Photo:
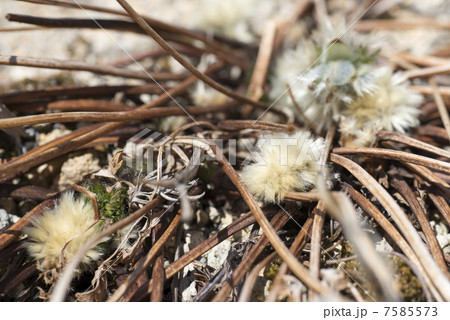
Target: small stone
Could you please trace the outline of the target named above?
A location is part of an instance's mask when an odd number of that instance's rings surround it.
[[[93,172],[100,170],[101,168],[99,165],[99,160],[92,155],[90,152],[81,156],[75,157],[69,159],[62,165],[61,172],[58,183],[58,187],[60,191],[61,191],[80,181],[86,175]]]
[[[13,224],[20,220],[20,219],[18,216],[10,214],[9,215],[5,209],[0,209],[0,230],[4,228],[8,227]]]
[[[55,129],[48,133],[43,133],[39,134],[38,143],[39,146],[43,145],[54,140],[55,139],[63,136],[71,132],[71,131],[67,129],[63,126],[59,126],[61,127]]]
[[[390,245],[386,240],[384,237],[383,239],[377,242],[376,245],[376,251],[381,252],[392,252],[393,250],[393,249]]]
[[[190,302],[197,294],[196,284],[194,280],[182,293],[182,301],[185,302]]]
[[[222,266],[226,259],[230,250],[231,246],[231,241],[227,240],[225,240],[218,245],[211,249],[207,255],[207,265],[217,270],[218,269]]]

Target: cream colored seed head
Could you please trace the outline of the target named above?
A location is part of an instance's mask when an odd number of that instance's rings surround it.
[[[403,133],[410,128],[417,126],[420,123],[418,118],[420,111],[419,107],[423,99],[421,95],[408,89],[408,83],[404,77],[400,74],[393,74],[392,69],[388,67],[377,68],[373,71],[376,81],[376,89],[372,92],[359,97],[345,107],[341,112],[341,121],[340,125],[341,137],[341,143],[345,146],[365,147],[369,146],[374,142],[377,131],[382,130],[395,131]]]
[[[101,229],[98,223],[93,226],[95,219],[95,213],[92,204],[87,198],[83,197],[75,199],[73,192],[66,192],[61,198],[59,203],[52,209],[45,210],[42,215],[32,220],[30,227],[25,228],[24,233],[28,235],[27,247],[28,251],[33,258],[37,260],[46,268],[51,268],[60,267],[61,263],[60,259],[62,250],[68,241],[71,240],[64,250],[64,256],[66,261],[72,259],[79,250],[83,247],[85,243],[98,234]],[[97,245],[88,251],[82,259],[83,264],[88,264],[99,259],[102,255],[102,251]]]
[[[255,163],[245,166],[241,174],[242,180],[257,198],[266,202],[282,201],[287,192],[296,191],[304,191],[314,186],[318,174],[321,168],[319,162],[321,156],[324,149],[324,140],[321,138],[314,139],[309,132],[298,132],[292,135],[284,134],[276,134],[262,137],[258,143],[260,149],[260,153]]]
[[[377,89],[372,93],[368,93],[358,98],[352,103],[347,106],[343,113],[344,115],[355,119],[358,127],[362,128],[366,123],[377,122],[379,127],[385,130],[396,131],[403,133],[409,128],[419,125],[418,116],[420,112],[419,107],[423,99],[421,95],[407,88],[408,82],[399,74],[393,74],[391,68],[385,67],[376,69],[375,74]]]

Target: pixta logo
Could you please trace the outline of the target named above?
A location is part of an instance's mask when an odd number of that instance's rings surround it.
[[[140,171],[151,172],[156,169],[156,164],[158,163],[163,166],[167,165],[168,156],[173,148],[173,144],[178,145],[186,145],[194,150],[199,147],[200,141],[204,151],[209,147],[219,148],[225,156],[231,165],[236,165],[239,157],[239,163],[246,165],[255,162],[262,166],[273,165],[275,161],[278,166],[301,166],[309,162],[325,163],[320,160],[321,152],[318,148],[318,145],[305,138],[286,134],[263,135],[257,139],[253,138],[229,139],[203,139],[196,137],[183,137],[182,142],[178,142],[174,137],[168,136],[154,130],[146,128],[128,140],[124,149],[126,156],[126,165]],[[216,160],[212,151],[204,153],[202,160]],[[201,163],[194,163],[195,166]]]

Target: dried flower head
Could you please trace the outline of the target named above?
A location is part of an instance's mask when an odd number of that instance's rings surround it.
[[[300,131],[292,135],[284,134],[275,134],[261,137],[257,145],[260,151],[257,155],[256,162],[244,167],[241,174],[242,180],[256,197],[266,202],[270,202],[281,201],[287,192],[294,191],[304,191],[314,186],[317,176],[321,169],[319,161],[324,149],[324,140],[321,138],[314,139],[309,132],[304,132]]]
[[[95,221],[95,212],[92,204],[86,197],[82,197],[75,199],[73,192],[67,192],[62,195],[59,203],[52,209],[45,210],[42,215],[34,219],[31,226],[25,229],[24,233],[28,235],[27,247],[30,254],[33,258],[39,261],[41,266],[45,269],[61,267],[61,254],[64,247],[64,259],[71,260],[84,245],[88,241],[93,237],[98,234],[101,229],[98,223],[94,225]],[[102,255],[102,251],[99,246],[95,246],[88,251],[82,259],[83,264],[88,264],[99,259]]]
[[[393,74],[392,69],[388,67],[374,69],[373,73],[376,80],[376,89],[372,92],[359,97],[345,107],[341,112],[341,114],[345,120],[345,125],[341,125],[341,133],[344,135],[355,135],[358,139],[366,140],[365,142],[361,141],[354,143],[355,145],[366,146],[374,142],[376,131],[381,130],[396,131],[403,133],[408,129],[419,124],[418,116],[420,112],[418,108],[423,99],[421,95],[408,89],[408,83],[405,77],[398,73]],[[371,132],[372,140],[364,138],[365,133]]]
[[[350,32],[338,32],[344,30],[343,26],[336,28],[327,24],[325,29],[316,34],[314,38],[318,40],[314,43],[310,41],[303,41],[293,50],[288,50],[277,62],[272,80],[272,87],[270,96],[274,101],[280,97],[280,102],[293,108],[294,104],[286,93],[286,86],[290,86],[294,98],[298,105],[303,109],[303,113],[312,121],[316,123],[319,130],[327,127],[335,120],[335,116],[343,106],[353,101],[357,97],[374,91],[375,85],[371,66],[377,51],[356,35]],[[342,37],[338,38],[342,33]]]

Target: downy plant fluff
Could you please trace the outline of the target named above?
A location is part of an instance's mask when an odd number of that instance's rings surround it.
[[[67,192],[62,195],[59,203],[52,209],[46,209],[42,215],[32,220],[31,225],[24,230],[24,233],[28,235],[27,247],[28,251],[33,258],[37,260],[44,269],[48,269],[61,267],[61,252],[68,241],[71,240],[64,250],[64,261],[71,260],[84,245],[88,241],[102,230],[99,223],[93,225],[95,221],[95,214],[93,206],[90,200],[85,197],[75,198],[73,192]],[[82,259],[82,263],[88,264],[99,259],[102,255],[102,251],[98,245],[89,250]]]
[[[374,69],[373,74],[375,79],[376,87],[373,93],[368,93],[355,99],[342,110],[340,127],[341,133],[341,143],[346,146],[362,146],[367,147],[372,145],[375,141],[375,134],[380,130],[396,131],[404,134],[407,129],[417,126],[419,123],[418,117],[420,112],[419,107],[423,99],[421,95],[408,89],[408,84],[405,77],[399,73],[393,74],[391,67],[382,67]]]
[[[322,168],[319,166],[319,161],[325,147],[323,138],[314,139],[309,132],[298,131],[292,135],[278,133],[271,135],[262,136],[257,143],[257,147],[260,151],[255,156],[255,162],[244,167],[241,174],[242,181],[246,184],[255,197],[265,202],[273,202],[283,200],[287,192],[296,191],[304,191],[310,188],[314,187],[317,176]]]
[[[417,117],[419,113],[417,109],[421,102],[421,96],[408,90],[406,80],[398,74],[392,74],[392,70],[386,67],[380,68],[375,66],[375,60],[378,50],[371,37],[362,38],[358,35],[351,32],[346,32],[343,26],[335,28],[329,22],[325,28],[315,35],[316,43],[308,40],[301,41],[295,49],[287,50],[277,61],[271,81],[272,87],[270,94],[271,99],[294,109],[294,103],[286,92],[289,85],[295,100],[305,115],[310,120],[316,124],[319,130],[325,129],[333,123],[345,122],[341,132],[346,132],[353,137],[350,141],[357,145],[361,142],[369,145],[374,139],[368,139],[368,135],[372,135],[381,129],[403,132],[407,129],[418,124]],[[373,124],[367,126],[368,121]]]

